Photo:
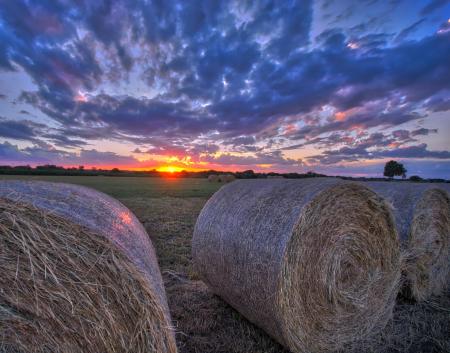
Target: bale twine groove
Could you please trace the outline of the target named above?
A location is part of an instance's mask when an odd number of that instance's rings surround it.
[[[239,180],[223,187],[207,202],[196,223],[192,245],[194,263],[200,276],[212,290],[254,323],[262,328],[278,341],[294,352],[319,352],[334,351],[383,328],[392,314],[400,278],[400,263],[399,244],[390,210],[381,197],[362,185],[331,178],[318,178],[303,180]]]
[[[119,202],[102,193],[83,187],[68,184],[36,182],[0,181],[0,267],[2,271],[0,279],[0,347],[6,347],[7,351],[21,351],[29,353],[58,352],[76,353],[80,352],[142,352],[175,353],[176,347],[164,290],[155,252],[143,227],[132,213]]]
[[[450,281],[450,201],[448,193],[442,188],[433,184],[402,182],[368,182],[369,187],[382,196],[392,205],[397,229],[400,239],[404,261],[403,268],[403,287],[402,294],[418,301],[429,299],[433,295],[439,295],[447,289]]]

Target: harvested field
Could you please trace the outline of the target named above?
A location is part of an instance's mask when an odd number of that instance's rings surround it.
[[[173,184],[174,180],[158,180],[143,178],[134,183],[135,178],[101,178],[95,177],[61,178],[57,180],[69,182],[80,180],[84,184],[89,184],[119,198],[141,221],[151,237],[159,260],[173,322],[177,331],[176,338],[180,353],[289,353],[263,331],[252,324],[220,298],[212,293],[193,271],[190,244],[196,219],[206,201],[212,193],[211,186],[223,186],[218,183],[208,183],[206,179],[202,180],[185,179],[178,185]],[[450,329],[450,291],[438,296],[433,296],[431,300],[414,305],[406,301],[397,303],[394,309],[393,319],[381,333],[369,342],[360,342],[359,346],[349,347],[341,352],[350,353],[418,353],[439,353],[450,352],[450,342],[448,336]],[[164,181],[169,185],[163,186]]]

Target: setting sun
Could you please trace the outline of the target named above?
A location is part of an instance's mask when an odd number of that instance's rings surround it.
[[[185,169],[175,166],[163,166],[156,169],[158,170],[156,171],[161,172],[166,172],[171,173],[180,172]]]

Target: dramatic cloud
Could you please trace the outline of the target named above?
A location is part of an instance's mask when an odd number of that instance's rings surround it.
[[[97,148],[105,140],[122,145],[124,155],[133,152],[136,158],[175,158],[188,166],[229,165],[243,166],[270,165],[295,169],[309,162],[326,164],[389,157],[446,159],[449,146],[444,146],[441,151],[430,151],[420,140],[423,136],[447,130],[419,128],[426,118],[450,111],[450,33],[448,20],[435,14],[449,2],[434,0],[415,8],[416,14],[400,25],[390,23],[387,14],[402,3],[368,1],[363,5],[374,9],[375,17],[357,19],[361,4],[348,1],[339,3],[324,1],[319,7],[327,21],[314,19],[314,1],[184,1],[174,0],[150,2],[134,0],[106,1],[54,1],[18,0],[5,2],[0,9],[0,68],[3,72],[23,74],[30,78],[34,89],[28,85],[19,96],[3,96],[15,102],[5,111],[1,110],[0,137],[6,140],[29,141],[38,149],[49,145],[56,151],[69,150],[77,160],[96,161],[86,148]],[[115,163],[140,166],[133,156],[127,161],[118,158]],[[64,163],[57,152],[51,152],[47,158]],[[18,120],[12,111],[29,116],[31,120]],[[24,154],[41,158],[36,151],[21,149]],[[100,157],[113,163],[115,154]],[[8,144],[8,150],[18,153]]]
[[[249,156],[245,157],[228,154],[224,154],[217,157],[209,157],[204,160],[213,164],[224,165],[243,165],[262,166],[266,165],[271,166],[275,165],[276,166],[300,166],[303,164],[301,159],[296,160],[290,159],[285,159],[278,150],[271,153],[262,153],[258,152],[255,156]]]
[[[312,156],[308,158],[309,162],[324,164],[332,164],[351,161],[390,158],[410,158],[421,159],[425,158],[440,159],[450,159],[450,151],[429,151],[426,144],[421,144],[416,146],[412,146],[382,150],[377,150],[373,151],[369,150],[367,146],[362,145],[354,147],[343,147],[337,150],[326,151],[320,155]]]
[[[24,120],[18,121],[10,120],[0,117],[0,137],[19,140],[23,140],[34,141],[40,134],[40,132],[44,126],[43,124],[38,124],[28,120]]]
[[[0,145],[0,156],[2,163],[15,165],[20,164],[28,164],[32,165],[41,164],[52,164],[72,166],[85,165],[103,167],[110,167],[116,165],[133,167],[138,161],[131,157],[121,156],[111,152],[101,152],[94,150],[82,150],[78,153],[68,152],[60,150],[37,147],[29,147],[24,149],[20,149],[15,145],[6,142]]]

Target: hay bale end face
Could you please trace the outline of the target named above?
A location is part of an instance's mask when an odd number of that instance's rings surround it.
[[[402,293],[418,301],[428,299],[433,295],[438,295],[444,292],[448,287],[450,279],[450,203],[449,194],[442,188],[433,184],[401,182],[369,182],[368,186],[385,198],[392,206],[401,243],[404,261],[403,271],[404,283]]]
[[[162,281],[154,250],[143,227],[131,212],[119,202],[103,194],[87,188],[67,184],[36,182],[0,181],[0,266],[2,273],[0,280],[0,344],[15,350],[27,352],[147,352],[176,353],[176,346]]]
[[[211,289],[245,316],[294,352],[315,352],[334,351],[383,328],[391,316],[398,290],[400,275],[400,263],[399,244],[390,210],[381,197],[364,186],[331,178],[317,178],[305,180],[240,180],[223,187],[207,202],[196,223],[192,246],[193,259],[198,273]]]

